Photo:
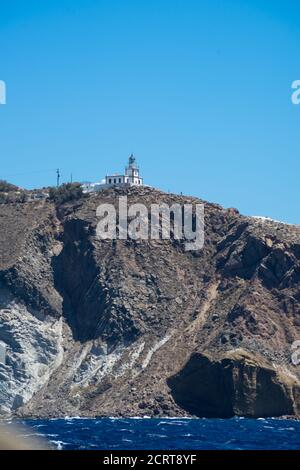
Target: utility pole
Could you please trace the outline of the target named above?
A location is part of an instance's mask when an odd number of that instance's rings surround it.
[[[73,183],[73,176],[71,172],[71,177],[70,182]]]
[[[57,176],[57,187],[59,187],[60,177],[60,171],[58,168],[56,172]]]

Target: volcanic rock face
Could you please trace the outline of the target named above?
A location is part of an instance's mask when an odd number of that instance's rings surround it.
[[[291,415],[300,414],[298,398],[300,393],[300,385],[297,379],[289,374],[280,373],[273,368],[269,367],[253,354],[238,349],[224,354],[219,360],[214,360],[208,356],[200,353],[194,353],[181,372],[168,381],[175,399],[183,408],[200,417],[218,417],[227,418],[235,416],[255,417]]]
[[[102,415],[145,416],[174,416],[192,414],[200,416],[275,416],[300,414],[300,367],[291,362],[291,346],[300,336],[300,227],[243,217],[234,209],[225,210],[217,205],[205,203],[205,244],[202,250],[186,252],[182,242],[177,240],[99,240],[96,236],[96,207],[102,203],[118,203],[119,195],[127,195],[129,204],[142,203],[148,206],[152,203],[200,203],[198,199],[167,194],[148,188],[133,188],[126,190],[111,189],[56,208],[50,201],[0,205],[0,339],[6,350],[5,364],[0,362],[0,414],[17,413],[24,416]]]

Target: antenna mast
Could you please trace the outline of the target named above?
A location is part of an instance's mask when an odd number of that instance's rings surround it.
[[[57,176],[57,187],[59,187],[60,177],[60,171],[58,168],[56,172]]]

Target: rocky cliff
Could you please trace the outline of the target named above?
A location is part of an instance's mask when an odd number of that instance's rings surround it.
[[[205,244],[202,250],[186,252],[180,240],[99,240],[96,236],[96,208],[101,203],[116,203],[119,195],[127,194],[129,203],[198,203],[196,198],[166,194],[146,187],[124,190],[110,189],[98,194],[60,205],[46,201],[0,204],[0,339],[6,358],[0,365],[0,407],[2,414],[15,413],[24,416],[55,416],[72,415],[95,416],[172,416],[191,415],[215,417],[300,415],[300,366],[293,365],[291,358],[293,341],[300,339],[300,228],[265,220],[243,217],[234,209],[226,210],[217,205],[205,203]]]

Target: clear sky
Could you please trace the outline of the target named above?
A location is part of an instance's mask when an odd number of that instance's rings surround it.
[[[194,195],[230,207],[237,207],[243,214],[267,216],[293,223],[300,223],[299,199],[300,148],[299,143],[300,107],[291,103],[291,83],[300,77],[300,1],[247,0],[0,0],[0,78],[7,84],[7,105],[0,105],[0,177],[29,188],[55,184],[55,168],[60,167],[65,182],[73,172],[73,179],[99,181],[106,173],[122,170],[130,152],[136,154],[146,183],[168,191]]]

